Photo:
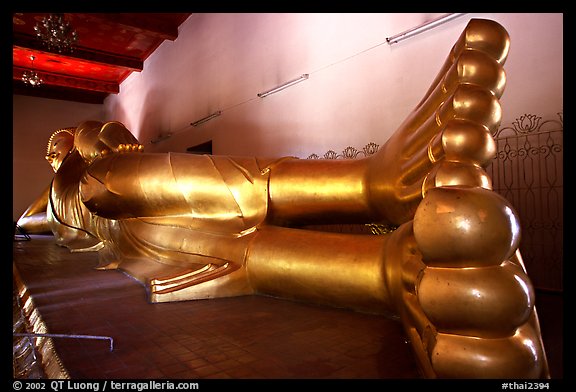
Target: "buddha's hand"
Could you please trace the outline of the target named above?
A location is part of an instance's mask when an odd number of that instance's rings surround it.
[[[108,122],[102,126],[98,135],[99,141],[105,146],[102,150],[102,156],[111,153],[119,153],[142,152],[144,151],[144,146],[138,142],[138,141],[128,129],[122,124],[118,122]]]
[[[95,121],[88,121],[77,127],[75,138],[75,146],[84,159],[90,163],[96,159],[114,153],[144,152],[144,146],[140,144],[133,134],[122,124],[118,122],[111,122],[103,123]]]
[[[387,258],[391,263],[388,267],[387,278],[397,310],[423,373],[430,377],[453,378],[535,378],[548,377],[547,365],[534,306],[534,292],[517,249],[519,241],[519,222],[510,204],[498,194],[480,187],[443,187],[430,190],[418,208],[413,221],[401,226],[392,236]]]
[[[118,147],[111,149],[115,152],[121,153],[138,152],[143,152],[144,150],[144,146],[138,143],[122,143],[117,146]]]

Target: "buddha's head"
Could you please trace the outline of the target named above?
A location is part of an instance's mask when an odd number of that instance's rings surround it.
[[[50,137],[47,148],[46,159],[50,164],[56,173],[65,159],[74,148],[74,128],[64,128],[56,131]]]

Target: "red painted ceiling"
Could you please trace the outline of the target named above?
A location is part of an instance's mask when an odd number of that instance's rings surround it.
[[[65,13],[64,18],[77,33],[78,40],[72,51],[58,52],[49,50],[36,36],[34,26],[50,15],[45,13],[13,13],[13,94],[19,94],[92,103],[102,103],[106,95],[118,93],[120,83],[133,72],[142,71],[144,61],[165,40],[175,40],[178,35],[178,27],[191,14],[187,13]],[[22,82],[22,73],[27,70],[35,70],[44,81],[39,87],[32,87]]]

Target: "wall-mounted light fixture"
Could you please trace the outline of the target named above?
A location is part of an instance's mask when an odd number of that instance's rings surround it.
[[[267,96],[280,91],[286,88],[303,81],[309,78],[309,74],[303,74],[298,78],[294,79],[274,88],[261,93],[256,94],[258,97],[263,98]]]
[[[172,133],[167,133],[165,134],[161,134],[156,138],[151,140],[150,143],[155,144],[168,139],[172,136]]]
[[[451,20],[465,14],[463,13],[452,13],[440,17],[421,25],[390,37],[386,38],[387,43],[391,45],[418,34],[433,28]]]
[[[217,111],[213,113],[190,124],[191,125],[195,127],[196,127],[212,119],[221,115],[221,111]]]

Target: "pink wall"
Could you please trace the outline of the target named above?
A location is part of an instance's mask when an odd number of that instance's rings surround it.
[[[419,35],[390,46],[385,39],[442,15],[417,13],[399,14],[329,14],[315,13],[293,14],[235,14],[217,13],[213,14],[193,14],[180,26],[178,40],[165,42],[144,64],[144,70],[127,78],[121,86],[119,94],[108,97],[103,105],[87,105],[54,100],[14,96],[14,196],[13,213],[15,220],[50,180],[51,172],[43,157],[47,140],[54,129],[77,124],[86,119],[119,120],[134,132],[147,151],[183,151],[189,147],[212,139],[215,154],[270,156],[294,155],[305,158],[313,153],[322,154],[331,149],[341,151],[348,146],[361,148],[370,142],[383,144],[421,98],[443,63],[451,48],[470,18],[489,18],[499,22],[510,32],[512,43],[510,55],[506,64],[508,83],[502,102],[505,125],[527,112],[548,118],[563,110],[563,14],[534,14],[492,13],[466,14]],[[305,73],[310,75],[308,80],[265,98],[258,98],[257,94]],[[218,110],[223,111],[220,116],[196,128],[189,124]],[[172,138],[152,145],[151,140],[164,133],[173,133]]]
[[[563,14],[466,14],[403,42],[389,46],[385,38],[419,25],[443,14],[339,14],[264,14],[194,14],[181,25],[179,38],[173,42],[166,42],[145,62],[143,71],[128,78],[121,86],[120,94],[107,98],[105,105],[109,118],[122,121],[135,132],[148,151],[184,151],[188,147],[213,139],[214,153],[245,155],[293,155],[303,157],[333,149],[340,151],[348,146],[361,147],[370,142],[383,143],[418,102],[439,70],[453,44],[471,17],[497,20],[507,28],[512,38],[512,47],[506,68],[509,76],[508,87],[502,101],[507,122],[527,112],[547,116],[562,111]],[[255,95],[305,73],[311,74],[306,81],[263,99]],[[219,110],[223,111],[221,116],[198,127],[190,127],[190,123]],[[171,139],[155,144],[149,141],[164,133],[173,133]]]

